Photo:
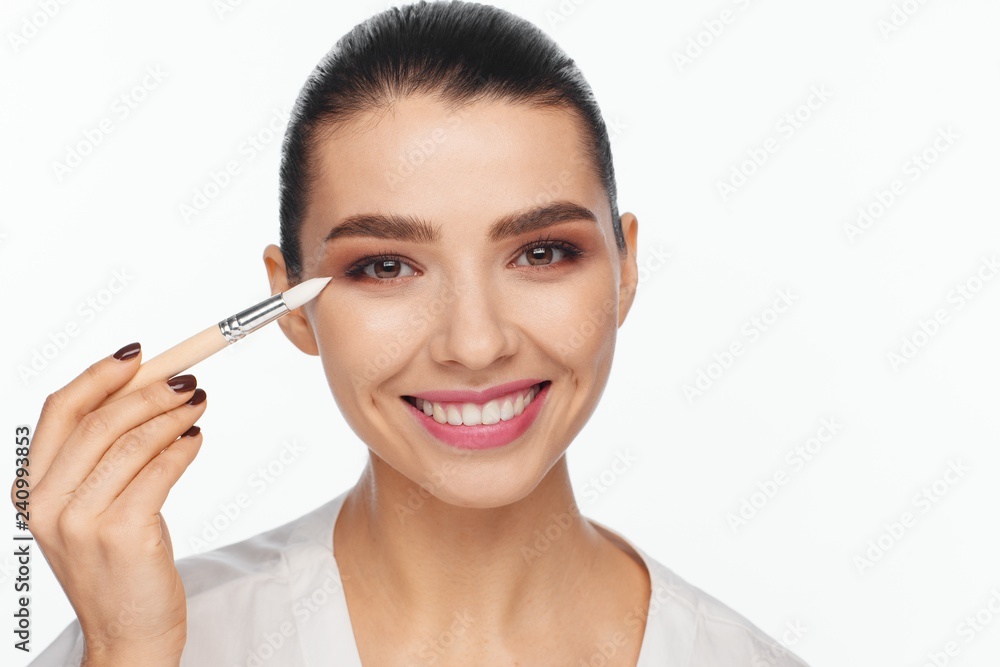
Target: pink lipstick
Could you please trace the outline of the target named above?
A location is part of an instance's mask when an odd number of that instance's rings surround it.
[[[431,435],[445,444],[458,448],[475,450],[501,447],[515,440],[530,428],[546,400],[550,381],[522,380],[507,383],[481,391],[446,390],[421,392],[403,399],[414,418]]]

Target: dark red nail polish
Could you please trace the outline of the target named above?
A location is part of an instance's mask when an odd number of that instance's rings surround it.
[[[186,431],[180,437],[192,437],[200,433],[200,427],[196,425],[193,425]]]
[[[207,393],[201,388],[197,388],[192,396],[186,403],[193,406],[201,403],[207,398]]]
[[[138,355],[140,351],[140,342],[134,342],[123,347],[112,355],[115,359],[122,360],[126,360],[131,359]]]
[[[176,376],[168,380],[168,384],[172,390],[178,393],[182,393],[193,390],[196,387],[197,383],[195,376],[188,374]]]

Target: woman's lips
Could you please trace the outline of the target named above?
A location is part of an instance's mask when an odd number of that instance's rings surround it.
[[[484,404],[490,401],[518,391],[525,391],[534,385],[542,383],[543,379],[533,378],[525,378],[507,382],[482,390],[429,390],[414,394],[409,398],[421,398],[435,402],[448,403],[467,403]]]
[[[447,392],[438,392],[432,400],[424,397],[404,396],[405,400],[429,417],[442,424],[474,426],[482,424],[489,425],[509,420],[522,413],[524,409],[536,396],[543,382],[526,385],[504,392],[489,392],[490,399],[479,402],[448,400],[436,397],[445,395]]]
[[[449,445],[464,449],[484,449],[506,445],[521,435],[530,427],[544,403],[551,381],[543,381],[524,389],[509,393],[491,400],[483,404],[435,402],[408,396],[403,397],[411,413],[430,434]]]

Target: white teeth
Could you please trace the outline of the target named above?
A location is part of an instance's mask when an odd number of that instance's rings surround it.
[[[441,424],[474,426],[481,424],[490,425],[509,420],[523,413],[524,409],[529,406],[540,391],[535,385],[527,390],[492,400],[483,405],[471,403],[455,403],[443,404],[416,397],[414,402],[417,409]]]
[[[482,411],[474,404],[466,403],[462,405],[462,423],[465,425],[478,425],[482,423]]]
[[[498,423],[501,418],[501,411],[499,403],[496,399],[487,403],[482,410],[482,423],[488,425]]]
[[[443,424],[447,422],[446,415],[442,405],[438,403],[433,403],[433,417],[436,422]]]

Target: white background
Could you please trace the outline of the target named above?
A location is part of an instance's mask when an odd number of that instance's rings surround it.
[[[620,338],[613,374],[601,406],[567,454],[584,513],[617,529],[674,571],[729,605],[816,665],[920,665],[955,641],[954,665],[996,665],[1000,650],[1000,592],[998,370],[1000,280],[983,261],[1000,259],[997,201],[1000,49],[1000,4],[988,1],[847,0],[835,3],[782,0],[651,3],[635,0],[496,2],[542,26],[580,63],[612,128],[621,210],[638,214],[643,283]],[[341,34],[386,5],[373,2],[233,2],[128,3],[69,2],[46,18],[42,2],[5,0],[0,18],[2,70],[0,264],[6,289],[3,377],[4,480],[12,478],[14,426],[35,423],[44,398],[94,361],[137,339],[149,356],[270,294],[260,253],[277,238],[277,168],[283,119],[310,70]],[[164,507],[179,558],[195,551],[192,541],[241,492],[253,501],[210,546],[234,542],[300,515],[349,488],[365,464],[365,447],[342,422],[317,358],[300,354],[273,325],[194,369],[209,398],[203,449]],[[73,617],[71,608],[37,552],[32,567],[33,650],[40,651]],[[14,511],[10,511],[0,558],[3,664],[28,664],[12,645]],[[290,440],[306,449],[259,494],[249,480]],[[180,213],[231,159],[241,171],[189,222]],[[816,434],[824,418],[843,426],[801,467],[785,457]],[[54,171],[107,117],[113,127],[69,174]],[[735,530],[729,520],[747,500],[757,513]],[[714,377],[700,396],[684,396],[701,371]],[[751,174],[725,197],[719,188],[737,169]],[[714,360],[736,341],[744,350],[725,368]],[[860,206],[881,214],[850,234]],[[915,519],[896,538],[886,531],[907,512]],[[793,297],[781,314],[767,311],[782,290]],[[872,541],[882,541],[871,567],[858,566]],[[879,200],[897,179],[899,193],[880,213]],[[626,451],[635,463],[613,474],[611,464]],[[965,619],[978,613],[986,625],[970,636]],[[771,322],[753,340],[753,317]],[[606,489],[583,497],[603,473]],[[799,638],[784,632],[789,623],[806,628]],[[966,471],[943,482],[952,463]],[[123,118],[122,94],[136,105]],[[913,500],[928,487],[935,502]],[[918,345],[904,357],[904,337]]]

